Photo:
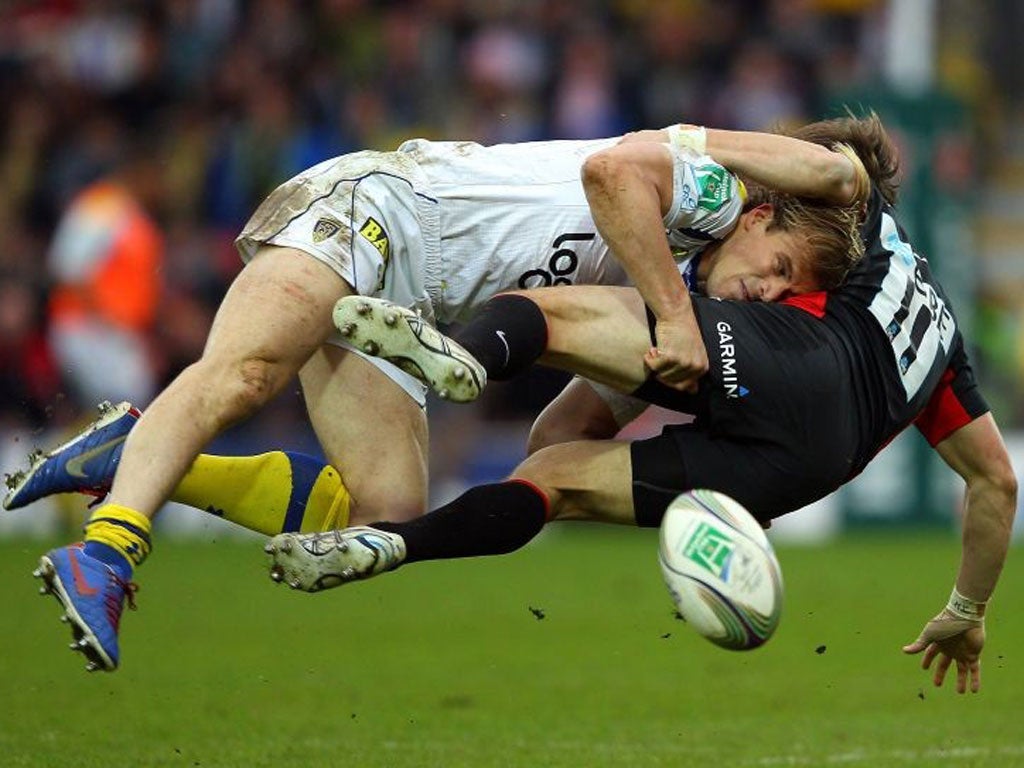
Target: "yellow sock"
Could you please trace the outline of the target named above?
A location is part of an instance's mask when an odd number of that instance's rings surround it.
[[[203,454],[199,456],[172,495],[172,500],[198,508],[249,529],[268,535],[289,531],[322,531],[346,526],[349,518],[350,497],[337,470],[319,460],[302,454],[275,451],[254,456],[218,456]]]
[[[299,530],[303,533],[324,531],[348,527],[351,498],[338,472],[332,466],[326,465],[318,475],[306,499]]]
[[[85,524],[85,537],[86,551],[92,554],[90,545],[104,545],[112,550],[125,560],[130,569],[142,563],[151,551],[151,521],[144,515],[130,508],[110,503],[98,507]]]

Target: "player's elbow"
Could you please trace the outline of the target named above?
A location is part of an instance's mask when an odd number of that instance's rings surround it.
[[[587,158],[584,162],[581,169],[581,178],[583,186],[588,195],[595,193],[607,194],[611,191],[621,187],[631,171],[630,164],[614,147],[596,153]]]
[[[851,147],[845,144],[837,144],[832,150],[820,154],[822,167],[819,172],[824,180],[827,199],[836,204],[844,205],[865,203],[870,193],[871,180],[862,161]]]

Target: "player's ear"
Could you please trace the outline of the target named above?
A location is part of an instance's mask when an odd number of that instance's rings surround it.
[[[745,227],[750,228],[756,225],[763,225],[771,222],[774,214],[773,204],[765,202],[748,209],[743,215],[742,220]]]

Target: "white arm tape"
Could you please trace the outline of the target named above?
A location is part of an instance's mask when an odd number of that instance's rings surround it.
[[[673,124],[666,129],[668,134],[670,143],[677,148],[687,148],[692,150],[698,155],[706,155],[706,129],[701,126],[693,126],[685,127],[680,124]]]
[[[981,621],[984,617],[987,601],[976,601],[966,597],[958,592],[957,588],[954,586],[948,602],[946,608],[948,612],[961,619],[975,621]]]

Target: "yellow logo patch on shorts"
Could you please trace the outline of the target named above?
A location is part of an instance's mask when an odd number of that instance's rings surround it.
[[[376,220],[371,217],[360,228],[359,233],[378,250],[386,263],[389,257],[389,241],[388,236],[384,229]]]
[[[314,243],[320,243],[331,238],[339,232],[342,226],[340,222],[332,218],[326,217],[318,220],[314,226],[312,238]]]

